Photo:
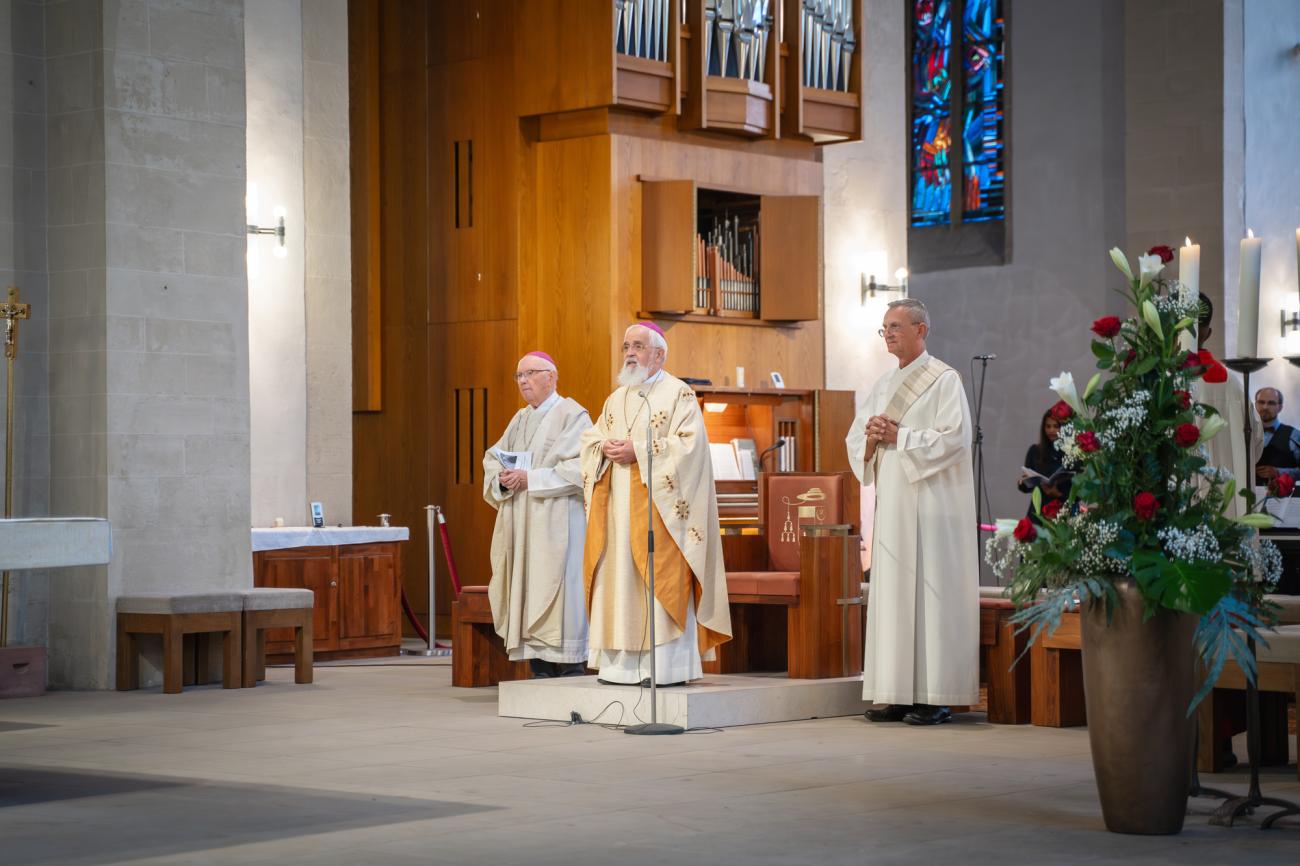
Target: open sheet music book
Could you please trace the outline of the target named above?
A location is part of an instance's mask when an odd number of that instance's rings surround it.
[[[496,449],[495,454],[502,464],[503,468],[509,470],[530,470],[532,467],[532,453],[528,451],[521,451],[515,452]]]
[[[1049,477],[1023,466],[1021,466],[1019,482],[1032,488],[1044,485],[1056,486],[1072,477],[1077,471],[1064,468],[1059,469]]]

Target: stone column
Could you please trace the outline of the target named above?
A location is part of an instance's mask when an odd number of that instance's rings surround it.
[[[56,514],[105,516],[113,523],[114,553],[109,566],[58,571],[51,579],[50,624],[51,684],[75,689],[112,686],[115,596],[130,592],[242,588],[251,585],[247,286],[245,268],[244,8],[242,0],[69,2],[46,4],[50,210],[52,510]]]

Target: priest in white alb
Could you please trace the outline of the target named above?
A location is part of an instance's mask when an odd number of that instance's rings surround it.
[[[557,392],[558,370],[550,355],[534,350],[519,360],[515,378],[526,405],[515,414],[501,438],[484,454],[484,499],[497,510],[490,555],[492,573],[488,592],[495,626],[512,661],[528,660],[534,677],[584,676],[587,656],[587,623],[581,570],[585,530],[579,451],[581,436],[592,424],[584,407]]]
[[[669,349],[663,331],[651,322],[628,327],[622,345],[623,366],[618,376],[619,386],[604,404],[594,426],[582,436],[581,464],[588,518],[584,571],[590,624],[590,664],[604,683],[633,684],[650,682],[650,651],[654,651],[656,685],[676,685],[702,677],[702,660],[711,659],[714,647],[730,638],[730,619],[715,492],[706,431],[697,397],[685,383],[663,370]],[[648,600],[648,517],[653,514],[655,598]],[[655,646],[650,647],[648,607],[655,617]],[[653,453],[653,477],[649,474],[649,448]],[[648,505],[647,484],[654,504]]]
[[[881,329],[888,351],[898,359],[898,368],[876,382],[857,415],[846,440],[851,466],[863,485],[875,484],[876,496],[863,676],[865,700],[884,705],[865,712],[870,721],[934,725],[951,720],[950,706],[978,703],[979,615],[979,580],[969,407],[958,372],[925,352],[930,320],[925,305],[914,298],[890,302]]]

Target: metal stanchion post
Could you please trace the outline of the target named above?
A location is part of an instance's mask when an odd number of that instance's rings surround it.
[[[425,505],[426,521],[428,567],[428,604],[429,618],[427,636],[427,647],[419,649],[414,648],[402,650],[403,654],[409,656],[432,657],[442,654],[435,646],[436,604],[436,546],[437,518],[441,506]]]

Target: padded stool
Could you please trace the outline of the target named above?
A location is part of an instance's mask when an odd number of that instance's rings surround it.
[[[238,591],[176,594],[146,594],[122,596],[117,599],[117,655],[116,688],[120,690],[139,689],[139,655],[134,636],[142,634],[157,634],[163,638],[163,693],[177,694],[182,691],[183,677],[184,635],[218,633],[222,636],[223,688],[239,688],[243,599]]]
[[[308,684],[313,682],[313,618],[314,594],[312,590],[299,588],[254,588],[242,591],[242,627],[243,639],[242,686],[249,689],[265,678],[265,631],[270,628],[294,628],[295,683]]]

